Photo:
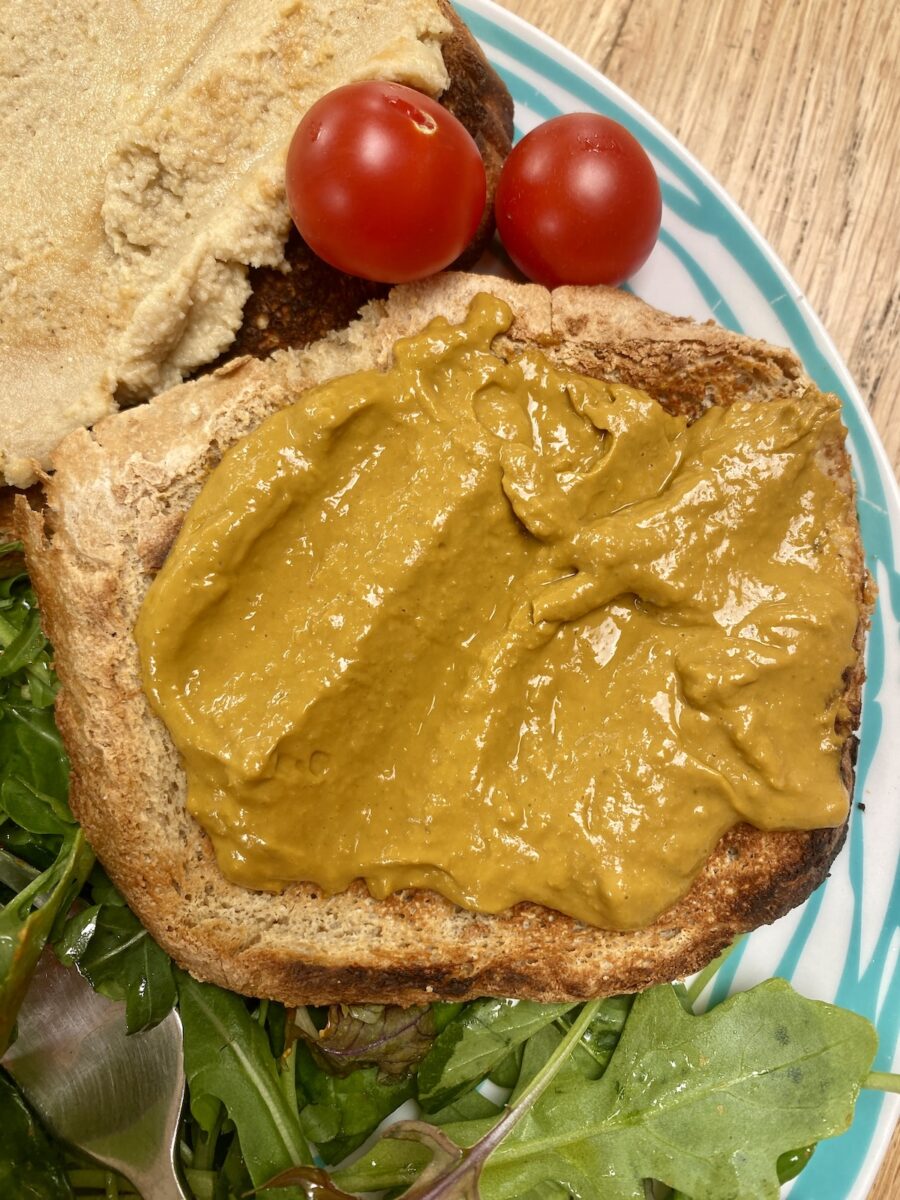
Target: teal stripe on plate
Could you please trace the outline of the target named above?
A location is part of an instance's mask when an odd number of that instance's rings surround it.
[[[661,228],[659,236],[660,243],[670,250],[686,269],[700,292],[704,301],[722,324],[737,332],[744,332],[743,328],[735,313],[707,273],[667,229]]]
[[[515,63],[569,93],[582,106],[614,117],[638,136],[650,153],[683,185],[689,195],[664,183],[664,205],[697,229],[714,236],[727,254],[742,268],[764,296],[811,375],[821,388],[840,395],[856,454],[860,521],[870,569],[875,573],[879,563],[888,578],[870,630],[864,738],[857,765],[857,797],[864,794],[869,771],[878,749],[883,720],[879,696],[884,679],[885,607],[892,617],[890,636],[896,637],[900,611],[900,577],[897,572],[897,548],[887,513],[888,501],[869,435],[853,397],[843,387],[836,366],[824,350],[789,281],[773,265],[751,228],[734,214],[673,141],[663,139],[609,95],[533,45],[490,19],[486,12],[459,3],[461,13],[490,56],[493,49],[512,61],[510,65],[494,62],[517,103],[546,119],[561,111],[538,87],[517,73]],[[900,868],[895,872],[885,924],[868,965],[861,967],[860,936],[864,864],[861,813],[854,813],[846,850],[854,905],[850,945],[834,1001],[874,1019],[878,994],[886,968],[892,930],[900,923]],[[865,1162],[882,1102],[880,1094],[866,1092],[860,1100],[852,1130],[839,1139],[822,1144],[792,1190],[792,1200],[845,1200]],[[677,255],[706,302],[725,325],[739,330],[738,318],[699,262],[664,227],[663,242]],[[825,884],[809,901],[775,971],[790,979],[814,930],[825,893]],[[878,1024],[882,1047],[878,1066],[888,1070],[900,1023],[900,969],[893,972]],[[725,965],[713,989],[712,1003],[723,999],[751,939],[746,939]]]

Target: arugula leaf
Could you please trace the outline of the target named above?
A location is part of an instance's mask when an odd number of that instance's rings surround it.
[[[63,839],[56,835],[45,835],[29,833],[8,820],[4,822],[0,815],[0,849],[26,867],[35,868],[35,875],[47,869],[56,861]]]
[[[315,1144],[325,1162],[336,1163],[357,1149],[384,1119],[403,1103],[414,1095],[414,1081],[410,1079],[381,1081],[377,1067],[360,1068],[343,1077],[337,1077],[320,1070],[306,1045],[297,1047],[297,1077],[298,1089],[305,1103],[300,1112],[300,1123],[305,1136]]]
[[[219,1171],[219,1185],[216,1191],[216,1197],[233,1196],[242,1200],[252,1191],[252,1181],[249,1175],[240,1147],[239,1139],[235,1133],[231,1137],[222,1165]]]
[[[21,617],[21,622],[17,621],[13,615],[15,608],[7,613],[0,628],[0,639],[3,645],[4,653],[0,663],[0,680],[28,667],[34,661],[46,645],[46,640],[41,630],[38,611],[29,605],[23,605],[17,610]]]
[[[67,808],[68,763],[51,711],[56,688],[47,641],[41,632],[36,600],[26,575],[18,568],[19,543],[0,545],[3,572],[12,563],[12,573],[0,578],[0,821],[4,851],[3,880],[21,880],[31,863],[42,869],[40,875],[24,885],[0,912],[0,1054],[9,1044],[17,1012],[45,943],[60,924],[92,865],[93,857]]]
[[[571,1055],[595,1015],[602,1001],[594,1001],[584,1006],[567,1033],[536,1075],[524,1087],[516,1102],[507,1107],[499,1121],[490,1125],[468,1150],[461,1149],[459,1142],[435,1127],[419,1121],[400,1122],[388,1128],[382,1140],[375,1149],[390,1147],[389,1154],[397,1141],[417,1143],[428,1152],[428,1158],[418,1177],[403,1194],[404,1200],[480,1200],[479,1181],[486,1162],[497,1147],[529,1113]],[[349,1175],[352,1187],[368,1189],[374,1185],[368,1177],[363,1184],[353,1178],[354,1166],[335,1174],[334,1181],[342,1187],[346,1184],[341,1177]],[[304,1179],[301,1169],[284,1175],[285,1183]],[[374,1153],[366,1166],[384,1167]],[[376,1187],[387,1186],[380,1179]]]
[[[466,1006],[437,1037],[431,1050],[420,1065],[418,1076],[419,1101],[424,1111],[431,1113],[443,1108],[480,1083],[515,1049],[540,1029],[576,1007],[572,1004],[543,1004],[505,999],[484,999]]]
[[[0,806],[15,822],[31,832],[64,834],[74,821],[67,802],[68,784],[68,763],[51,709],[37,707],[16,697],[5,697],[0,712]]]
[[[510,1051],[489,1073],[488,1079],[498,1087],[512,1090],[520,1076],[524,1047],[528,1043],[522,1043]]]
[[[304,1009],[298,1009],[295,1019],[299,1034],[308,1044],[316,1062],[332,1074],[344,1076],[363,1066],[377,1066],[379,1082],[409,1077],[431,1046],[436,1032],[434,1015],[429,1005],[404,1008],[398,1006],[362,1005],[355,1006],[333,1005],[329,1010],[327,1025],[318,1031]]]
[[[7,1200],[72,1200],[73,1194],[64,1171],[62,1155],[44,1131],[17,1088],[5,1072],[0,1071],[0,1194]]]
[[[303,1053],[298,1057],[298,1075],[308,1104],[299,1114],[307,1138],[315,1142],[326,1163],[334,1163],[351,1154],[396,1107],[414,1094],[412,1086],[389,1086],[373,1069],[357,1070],[341,1081],[322,1074]],[[482,1025],[488,1012],[502,1016],[510,1041],[524,1036],[513,1052],[516,1067],[508,1086],[513,1086],[520,1075],[521,1050],[536,1047],[536,1060],[530,1078],[563,1039],[563,1034],[554,1030],[549,1043],[542,1042],[533,1031],[547,1030],[548,1022],[559,1019],[560,1024],[570,1020],[572,1006],[548,1006],[510,1001],[477,1001],[469,1006],[470,1024],[460,1023],[467,1031],[467,1050],[475,1050],[475,1036],[481,1043]],[[602,1001],[582,1039],[583,1073],[599,1074],[598,1056],[605,1055],[607,1060],[630,1007],[631,996]],[[474,1079],[468,1079],[460,1096],[432,1114],[432,1121],[438,1124],[500,1115],[499,1106],[472,1089],[487,1065],[479,1060]],[[498,1047],[503,1059],[491,1074],[495,1079],[499,1069],[512,1061],[505,1042]],[[450,1069],[456,1070],[462,1059],[457,1056]],[[493,1058],[497,1040],[484,1039],[491,1044]],[[419,1087],[421,1092],[422,1073],[420,1068]],[[457,1049],[462,1039],[454,1038]],[[510,1020],[515,1014],[516,1026]]]
[[[40,870],[4,849],[0,848],[0,882],[14,894],[18,893],[29,885],[40,874]]]
[[[11,1039],[16,1016],[45,943],[51,937],[60,917],[64,919],[70,905],[86,879],[94,860],[81,830],[77,828],[62,842],[58,856],[53,865],[35,879],[0,911],[0,1055],[4,1052]]]
[[[125,904],[99,904],[87,909],[71,920],[56,945],[57,954],[65,965],[76,965],[95,990],[113,1000],[125,1001],[128,1033],[133,1033],[152,1028],[168,1015],[177,1000],[172,961]]]
[[[603,999],[573,1054],[572,1062],[589,1078],[597,1079],[605,1071],[621,1036],[635,999],[634,994]],[[574,1015],[570,1013],[560,1018],[557,1023],[562,1030],[570,1029]],[[524,1064],[524,1078],[529,1078],[528,1066]]]
[[[39,708],[51,706],[58,685],[52,670],[50,649],[41,631],[36,598],[17,552],[22,543],[7,543],[0,548],[0,619],[0,701],[12,695]]]
[[[476,1089],[465,1094],[456,1101],[435,1113],[431,1114],[431,1122],[441,1127],[457,1122],[479,1120],[492,1117],[499,1117],[503,1110],[503,1106],[496,1103]]]
[[[498,1123],[479,1121],[447,1126],[444,1132],[459,1146],[472,1148],[452,1172],[482,1158],[486,1146],[492,1147],[477,1190],[457,1193],[477,1200],[512,1200],[555,1184],[586,1200],[644,1200],[644,1180],[657,1179],[694,1200],[778,1200],[778,1161],[789,1151],[839,1133],[849,1125],[858,1092],[874,1056],[877,1038],[871,1024],[855,1014],[798,996],[785,981],[773,980],[733,997],[701,1017],[686,1013],[673,988],[667,985],[638,996],[606,1072],[597,1080],[574,1068],[573,1028],[551,1055],[551,1063],[568,1044],[567,1061],[557,1063],[558,1075],[535,1102],[532,1096],[533,1081],[542,1079],[545,1065],[517,1097]],[[335,1174],[335,1183],[351,1190],[401,1186],[410,1179],[394,1147],[385,1139],[360,1162]],[[425,1189],[404,1193],[408,1200],[432,1200],[453,1195],[446,1172]],[[496,1137],[513,1113],[517,1120],[498,1146]],[[539,1036],[556,1037],[549,1028]]]
[[[34,594],[26,575],[20,573],[0,581],[0,810],[22,828],[34,834],[66,835],[74,822],[67,803],[68,763],[53,717],[52,706],[57,684],[51,668],[50,648],[42,632]],[[10,549],[0,547],[0,555]]]
[[[808,1146],[783,1153],[779,1156],[776,1167],[779,1183],[784,1184],[797,1177],[807,1166],[814,1152],[815,1146]]]
[[[567,1078],[513,1132],[488,1165],[482,1194],[486,1200],[517,1196],[547,1179],[559,1182],[586,1196],[633,1200],[643,1196],[642,1179],[655,1178],[697,1200],[776,1199],[779,1193],[777,1161],[784,1152],[838,1133],[849,1125],[856,1096],[877,1048],[874,1030],[862,1017],[799,996],[784,981],[774,980],[734,997],[700,1018],[686,1014],[671,987],[657,988],[639,997],[606,1073],[595,1083]],[[450,1135],[466,1144],[477,1129],[450,1128]]]
[[[91,901],[94,905],[102,905],[124,907],[126,902],[109,878],[100,863],[96,863],[89,877],[88,884]]]
[[[528,1191],[525,1195],[518,1200],[571,1200],[572,1193],[568,1188],[556,1183],[548,1182]]]
[[[297,1164],[311,1162],[309,1150],[299,1124],[291,1077],[289,1089],[283,1085],[263,1025],[252,1017],[242,997],[209,984],[201,984],[179,970],[176,975],[181,1018],[184,1030],[184,1053],[192,1116],[208,1134],[218,1121],[220,1102],[237,1129],[241,1150],[253,1183],[258,1188],[277,1173]]]
[[[557,1086],[567,1075],[594,1080],[601,1076],[612,1056],[628,1016],[634,996],[611,997],[600,1001],[587,1028],[567,1059],[559,1068]],[[510,1102],[514,1102],[554,1053],[578,1016],[578,1010],[572,1010],[552,1023],[544,1025],[519,1048],[519,1066],[516,1076],[508,1080],[511,1090]],[[447,1109],[432,1115],[432,1121],[444,1127],[453,1121]],[[485,1114],[473,1113],[460,1114],[462,1119],[471,1119]],[[463,1100],[478,1096],[477,1092],[468,1094]],[[461,1101],[449,1109],[461,1107]],[[496,1071],[491,1077],[496,1082]]]

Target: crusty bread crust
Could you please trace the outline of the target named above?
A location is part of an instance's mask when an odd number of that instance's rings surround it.
[[[177,962],[201,979],[289,1004],[343,1002],[409,1003],[495,994],[556,1001],[638,990],[697,970],[739,933],[775,919],[800,902],[824,879],[846,829],[768,834],[740,825],[723,838],[689,893],[646,930],[621,933],[596,929],[531,903],[493,917],[463,911],[432,892],[409,891],[375,902],[360,883],[330,898],[309,884],[292,885],[281,895],[253,892],[228,883],[217,869],[209,841],[185,809],[185,779],[169,736],[144,699],[132,630],[140,604],[204,479],[224,450],[307,385],[347,372],[388,363],[393,343],[439,313],[460,320],[473,294],[487,289],[511,303],[516,323],[495,345],[500,353],[536,343],[557,363],[642,387],[671,409],[695,416],[710,404],[802,393],[810,384],[793,354],[718,328],[665,316],[623,291],[566,287],[555,292],[482,277],[451,274],[395,291],[367,308],[356,323],[300,352],[281,352],[265,363],[245,358],[67,438],[58,451],[43,511],[20,499],[17,517],[62,682],[57,717],[72,761],[72,806],[96,852],[140,918]],[[862,679],[862,646],[872,598],[855,516],[853,483],[844,446],[825,449],[825,466],[839,482],[847,502],[843,550],[858,586],[857,664],[846,675],[839,731],[845,736],[844,779],[851,792]]]

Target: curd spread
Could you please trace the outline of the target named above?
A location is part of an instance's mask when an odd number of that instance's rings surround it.
[[[843,439],[837,399],[820,394],[711,408],[691,426],[639,391],[559,370],[535,349],[507,362],[492,351],[493,338],[511,325],[511,311],[492,296],[480,296],[460,326],[436,319],[418,336],[396,343],[392,368],[339,378],[306,392],[226,454],[205,485],[143,606],[136,632],[149,696],[184,758],[190,810],[210,835],[225,877],[247,887],[275,890],[302,879],[334,893],[361,877],[376,898],[406,887],[432,888],[461,906],[492,913],[527,899],[610,929],[644,927],[684,893],[723,833],[740,820],[768,830],[837,826],[848,812],[835,724],[857,621],[856,587],[835,539],[851,518],[852,500],[822,468],[825,452]]]
[[[65,434],[129,403],[161,391],[221,353],[233,341],[250,288],[247,266],[280,266],[290,223],[283,180],[287,147],[299,119],[325,92],[355,80],[390,79],[436,95],[450,82],[440,48],[452,28],[435,0],[144,0],[138,3],[4,0],[0,25],[0,174],[4,210],[0,230],[0,481],[27,487]]]

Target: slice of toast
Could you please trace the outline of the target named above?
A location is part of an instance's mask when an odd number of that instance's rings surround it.
[[[209,841],[185,808],[185,778],[171,740],[145,699],[132,629],[141,603],[206,476],[227,448],[306,387],[334,376],[389,363],[393,343],[439,314],[460,321],[474,294],[487,289],[511,304],[516,321],[494,347],[502,354],[535,344],[560,365],[645,389],[668,409],[694,418],[710,405],[802,394],[811,384],[793,354],[721,329],[667,316],[620,290],[542,287],[451,273],[425,283],[396,289],[341,333],[263,362],[246,358],[69,437],[58,449],[42,512],[19,499],[18,521],[62,681],[57,717],[72,761],[72,807],[114,881],[161,945],[194,975],[231,989],[292,1004],[346,1002],[408,1003],[492,994],[552,1001],[635,991],[697,970],[737,934],[780,917],[821,883],[843,841],[846,828],[767,834],[743,824],[724,836],[688,894],[646,930],[606,932],[529,903],[490,917],[462,910],[431,891],[407,891],[376,902],[360,883],[333,897],[308,884],[290,885],[280,896],[246,890],[227,882],[218,870]],[[844,679],[843,778],[850,794],[863,675],[862,648],[872,595],[853,511],[853,486],[847,454],[840,443],[823,448],[828,470],[847,497],[847,523],[838,540],[858,592],[857,660]]]

